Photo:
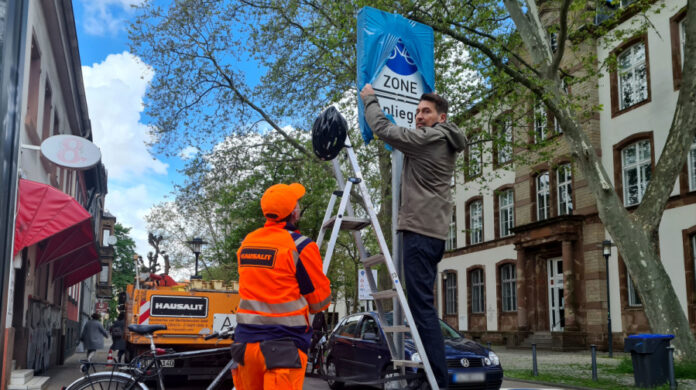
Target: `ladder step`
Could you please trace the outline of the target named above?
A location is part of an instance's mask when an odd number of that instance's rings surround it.
[[[404,333],[409,332],[411,331],[409,326],[403,325],[397,325],[395,326],[383,326],[382,328],[385,333]]]
[[[371,223],[370,219],[343,216],[341,225],[340,230],[360,230],[370,225]],[[327,222],[323,224],[322,229],[329,229],[333,227],[335,223],[337,217],[333,215]]]
[[[364,259],[362,261],[364,267],[371,267],[376,265],[381,264],[385,261],[385,256],[381,253]]]
[[[374,299],[391,299],[398,296],[396,290],[391,289],[393,290],[387,290],[376,292],[370,293],[370,295],[372,295]]]
[[[424,363],[415,361],[410,360],[392,360],[394,367],[418,367],[422,368]]]

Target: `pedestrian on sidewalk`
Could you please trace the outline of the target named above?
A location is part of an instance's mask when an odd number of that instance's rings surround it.
[[[111,335],[112,340],[112,344],[111,349],[118,352],[116,359],[116,363],[121,363],[126,350],[126,343],[124,338],[125,328],[125,313],[120,313],[116,321],[111,326],[109,331]]]
[[[109,335],[100,322],[100,315],[97,313],[93,313],[90,320],[85,325],[82,332],[81,339],[80,339],[83,343],[87,359],[90,362],[97,349],[102,349],[104,346],[104,337],[108,337]]]

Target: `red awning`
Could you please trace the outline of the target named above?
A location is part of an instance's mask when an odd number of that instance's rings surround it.
[[[91,223],[91,215],[72,197],[49,185],[20,178],[19,187],[19,203],[15,229],[14,255],[18,253],[24,248],[40,243],[37,254],[36,266],[54,261],[54,278],[65,277],[65,286],[69,286],[97,273],[102,269],[95,246]]]

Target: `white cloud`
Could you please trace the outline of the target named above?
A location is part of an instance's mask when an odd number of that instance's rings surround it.
[[[199,149],[193,146],[188,146],[180,151],[179,156],[182,160],[188,160],[194,157],[199,151]]]
[[[129,13],[131,13],[132,6],[141,4],[144,0],[82,0],[82,4],[84,8],[83,23],[83,28],[88,34],[102,36],[108,33],[114,35],[125,30],[125,24]]]
[[[105,204],[105,208],[117,218],[117,222],[127,227],[131,227],[130,236],[136,241],[136,252],[144,257],[148,251],[152,250],[147,241],[148,235],[148,231],[145,220],[145,217],[153,205],[163,199],[170,189],[165,186],[154,182],[137,184],[133,186],[126,186],[112,185],[111,181]]]
[[[82,66],[83,76],[94,141],[102,150],[102,160],[109,173],[109,178],[119,180],[152,174],[166,175],[168,165],[152,156],[146,145],[149,135],[147,126],[140,122],[143,109],[143,97],[154,72],[138,58],[127,52],[119,54],[110,54],[102,63],[96,63],[91,66]]]
[[[108,55],[101,63],[96,63],[91,66],[83,66],[83,79],[92,128],[94,142],[101,148],[103,162],[108,171],[109,187],[105,207],[116,217],[118,222],[132,229],[130,235],[136,242],[137,252],[143,256],[151,249],[147,242],[147,229],[144,217],[152,206],[161,201],[169,193],[171,186],[169,182],[172,178],[168,176],[168,164],[151,155],[146,144],[150,138],[147,125],[141,122],[141,114],[143,110],[143,98],[154,73],[147,65],[128,52]]]

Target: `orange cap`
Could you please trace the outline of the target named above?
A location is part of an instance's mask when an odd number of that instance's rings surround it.
[[[267,189],[261,199],[261,206],[264,216],[268,219],[277,221],[285,218],[290,215],[296,206],[298,200],[304,196],[305,192],[305,187],[298,183],[293,183],[289,185],[285,184],[275,184]]]

